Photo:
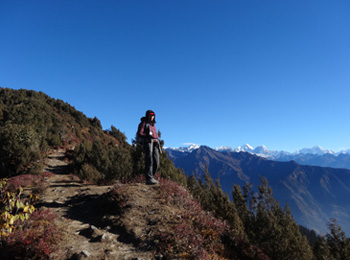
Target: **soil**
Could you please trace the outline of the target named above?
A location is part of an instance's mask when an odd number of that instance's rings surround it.
[[[152,250],[154,242],[154,234],[161,229],[160,219],[172,213],[170,208],[160,206],[161,202],[158,185],[151,186],[140,183],[120,185],[118,189],[123,189],[123,194],[126,204],[122,214],[108,202],[108,192],[115,188],[114,186],[99,186],[85,183],[70,173],[64,150],[54,150],[47,159],[44,171],[51,172],[52,176],[45,178],[45,189],[39,197],[38,207],[43,209],[48,208],[58,214],[57,224],[64,229],[63,241],[59,245],[57,251],[51,255],[51,259],[86,259],[99,260],[104,259],[131,260],[162,259]]]

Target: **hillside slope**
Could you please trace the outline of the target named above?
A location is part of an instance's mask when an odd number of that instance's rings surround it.
[[[113,221],[115,210],[110,200],[107,196],[115,187],[111,185],[105,186],[100,186],[84,183],[77,178],[69,174],[68,166],[64,159],[64,153],[61,149],[52,153],[47,161],[46,170],[54,174],[47,178],[45,185],[47,187],[39,198],[40,202],[38,205],[40,209],[44,209],[48,208],[59,215],[58,226],[65,226],[64,242],[60,244],[58,249],[50,256],[54,259],[70,259],[73,257],[86,256],[90,259],[151,259],[154,254],[151,250],[144,249],[133,245],[129,233],[117,229],[113,225]],[[124,222],[128,224],[130,234],[133,229],[140,229],[135,238],[146,236],[147,223],[143,221],[148,219],[146,208],[155,207],[159,206],[155,203],[157,197],[156,190],[152,187],[140,184],[129,185],[125,196],[132,198],[130,216],[125,218]],[[130,219],[135,219],[136,215],[138,221],[131,222]]]
[[[288,203],[297,222],[302,225],[319,232],[325,234],[327,230],[327,222],[334,217],[347,233],[350,233],[350,226],[348,220],[350,213],[350,205],[348,200],[342,199],[350,196],[350,170],[311,166],[299,165],[296,161],[282,162],[272,161],[249,153],[241,152],[220,152],[205,146],[204,145],[190,153],[170,153],[170,157],[176,166],[184,170],[186,174],[201,177],[208,170],[212,177],[219,179],[223,190],[231,196],[233,184],[238,184],[242,186],[249,182],[256,188],[259,184],[260,177],[266,177],[274,192],[277,200],[283,205]]]
[[[108,130],[103,130],[99,118],[89,118],[69,104],[61,100],[52,98],[44,93],[24,89],[16,90],[0,87],[0,178],[9,177],[24,174],[41,174],[44,161],[50,150],[59,147],[70,150],[71,171],[82,179],[101,184],[111,183],[116,180],[126,180],[142,172],[144,163],[142,151],[142,147],[130,145],[126,140],[126,136],[120,130],[113,126]],[[186,183],[186,178],[180,170],[175,168],[172,162],[167,158],[166,153],[162,153],[160,160],[161,167],[165,171],[161,171],[162,177],[169,177],[182,183]],[[136,118],[135,123],[136,127],[140,119]]]
[[[58,150],[53,152],[47,160],[46,171],[54,174],[46,178],[45,184],[46,188],[39,198],[38,210],[49,209],[54,212],[59,216],[57,225],[63,227],[65,231],[63,241],[58,245],[58,249],[50,255],[52,259],[69,259],[82,257],[86,257],[97,260],[104,259],[151,259],[153,253],[137,249],[131,244],[123,242],[125,239],[122,234],[114,229],[111,225],[112,220],[103,218],[107,212],[113,212],[113,208],[108,207],[104,208],[104,206],[109,206],[106,196],[113,188],[113,186],[100,186],[84,183],[74,176],[69,174],[68,165],[64,159],[65,155],[63,150]],[[147,190],[146,193],[152,194],[153,190]]]
[[[41,92],[26,90],[16,90],[5,88],[0,88],[0,143],[2,144],[0,148],[0,177],[6,177],[24,173],[32,173],[37,174],[41,172],[42,168],[42,159],[46,157],[46,153],[51,149],[58,146],[62,146],[73,149],[78,146],[84,141],[90,142],[95,141],[100,141],[104,143],[110,143],[124,147],[128,146],[124,136],[115,129],[115,133],[112,135],[102,129],[100,121],[96,118],[89,118],[69,104],[61,100],[52,98]]]
[[[43,185],[43,190],[39,198],[39,202],[36,206],[38,210],[49,209],[57,214],[56,224],[64,230],[63,240],[59,242],[58,246],[50,256],[50,259],[82,259],[86,258],[94,260],[107,259],[123,259],[127,260],[138,259],[251,259],[248,254],[250,249],[237,240],[236,246],[227,250],[219,238],[230,229],[225,222],[214,218],[210,213],[203,211],[184,188],[168,180],[161,179],[160,185],[150,186],[138,181],[124,184],[119,182],[113,185],[99,186],[92,184],[85,183],[75,176],[70,174],[64,150],[54,150],[46,160],[45,169],[47,176]],[[242,249],[247,250],[245,257],[238,252]],[[29,187],[25,188],[29,194],[35,187]],[[254,259],[260,259],[257,255]]]

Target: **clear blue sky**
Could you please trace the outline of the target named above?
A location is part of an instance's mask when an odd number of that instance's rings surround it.
[[[147,109],[153,109],[157,115],[157,126],[161,131],[166,146],[176,147],[186,143],[196,143],[213,147],[224,146],[236,147],[248,143],[253,146],[265,145],[268,149],[292,151],[317,145],[338,151],[350,147],[350,0],[274,0],[209,0],[160,0],[101,1],[95,0],[59,0],[25,1],[0,0],[0,86],[15,89],[21,88],[42,91],[52,97],[66,101],[89,117],[95,116],[101,120],[104,130],[113,125],[125,133],[129,141],[134,137],[138,122]]]

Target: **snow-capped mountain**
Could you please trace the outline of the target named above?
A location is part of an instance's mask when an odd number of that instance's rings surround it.
[[[248,144],[244,144],[246,145],[240,146],[238,148],[234,149],[239,152],[251,152],[255,149],[253,147]]]
[[[337,153],[338,154],[350,154],[350,149],[346,150],[343,150]]]
[[[251,152],[255,149],[248,144],[245,144],[245,145],[237,147],[238,148],[234,148],[227,146],[223,146],[215,148],[215,150],[220,151],[238,152]]]
[[[263,145],[261,146],[256,147],[253,151],[253,153],[258,154],[269,154],[272,152],[268,150],[266,146]]]
[[[223,146],[215,148],[215,150],[223,152],[223,151],[234,152],[247,152],[271,159],[277,158],[282,156],[299,155],[304,155],[308,154],[317,155],[323,155],[328,154],[336,156],[342,154],[350,154],[350,149],[341,151],[337,153],[330,149],[325,149],[320,146],[315,146],[311,148],[305,148],[295,151],[297,152],[292,153],[284,151],[278,151],[270,150],[264,145],[253,148],[250,144],[246,144],[235,148],[228,146]],[[181,152],[191,152],[197,149],[201,146],[193,143],[191,143],[186,146],[175,148],[164,148]]]
[[[182,146],[177,148],[170,148],[168,147],[163,149],[170,150],[171,150],[179,152],[192,152],[194,150],[198,149],[200,146],[196,144],[192,143],[191,143],[186,146]]]
[[[335,154],[335,152],[331,150],[330,149],[326,150],[319,146],[315,146],[311,148],[306,148],[296,151],[295,154],[314,154],[318,155],[329,154]]]
[[[284,151],[278,151],[270,150],[264,145],[254,148],[248,144],[246,144],[235,148],[224,146],[213,149],[220,152],[245,152],[259,156],[270,160],[279,161],[295,161],[303,165],[308,165],[326,167],[339,168],[343,168],[350,169],[350,150],[344,150],[340,152],[335,153],[334,151],[328,149],[324,149],[319,146],[315,146],[311,148],[304,148],[293,153],[291,153]],[[174,152],[181,153],[189,153],[200,148],[200,146],[195,144],[189,144],[191,145],[178,148],[166,148],[168,154],[172,152],[172,156],[175,156]]]
[[[270,150],[265,146],[264,145],[254,148],[248,144],[244,144],[246,145],[240,146],[237,148],[232,148],[228,146],[224,146],[216,148],[215,150],[220,151],[227,151],[242,152],[240,151],[252,153],[263,157],[276,157],[288,155],[308,154],[319,155],[329,154],[333,155],[346,154],[350,154],[350,149],[348,150],[344,150],[337,153],[329,149],[325,149],[320,146],[315,146],[311,148],[304,148],[293,153],[291,153],[284,151],[278,151]]]
[[[223,152],[223,151],[236,152],[246,152],[258,155],[258,156],[266,158],[273,158],[277,156],[277,157],[281,155],[286,155],[290,154],[290,153],[283,151],[278,151],[268,150],[268,148],[266,146],[262,145],[263,146],[258,146],[255,148],[254,148],[248,144],[244,144],[246,145],[240,146],[237,148],[233,148],[225,146],[215,148],[215,150]]]

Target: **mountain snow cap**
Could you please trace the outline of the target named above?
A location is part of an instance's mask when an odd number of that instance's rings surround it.
[[[261,154],[269,153],[269,151],[266,146],[263,145],[261,146],[256,147],[253,151],[255,153],[263,153]]]
[[[255,149],[253,147],[248,144],[244,144],[246,145],[240,146],[236,149],[239,151],[247,152],[251,152]]]
[[[221,152],[225,151],[232,152],[248,152],[263,157],[267,158],[272,159],[278,158],[282,156],[295,155],[311,154],[318,155],[330,154],[334,155],[345,154],[350,154],[350,149],[341,151],[336,153],[329,149],[324,149],[320,146],[315,146],[311,148],[304,148],[293,153],[288,152],[284,151],[278,151],[270,150],[264,145],[254,148],[248,144],[243,145],[237,148],[233,148],[229,146],[221,146],[214,149]],[[182,152],[191,152],[197,149],[201,146],[194,143],[184,143],[182,147],[176,148],[163,148],[165,149],[169,149]]]
[[[350,154],[350,149],[346,150],[341,150],[341,151],[337,153],[337,155],[342,154]]]
[[[188,144],[189,146],[186,148],[191,151],[199,148],[200,146],[196,144],[192,143]]]
[[[194,150],[198,149],[200,146],[196,144],[192,143],[184,143],[183,146],[176,148],[166,148],[164,149],[176,150],[174,151],[185,152],[192,152]]]
[[[314,154],[318,155],[329,154],[334,154],[334,152],[333,151],[328,149],[328,150],[323,149],[321,146],[315,146],[311,148],[305,148],[297,151],[296,154]]]
[[[220,147],[215,148],[216,151],[226,151],[233,152],[236,150],[229,146],[222,146]]]

